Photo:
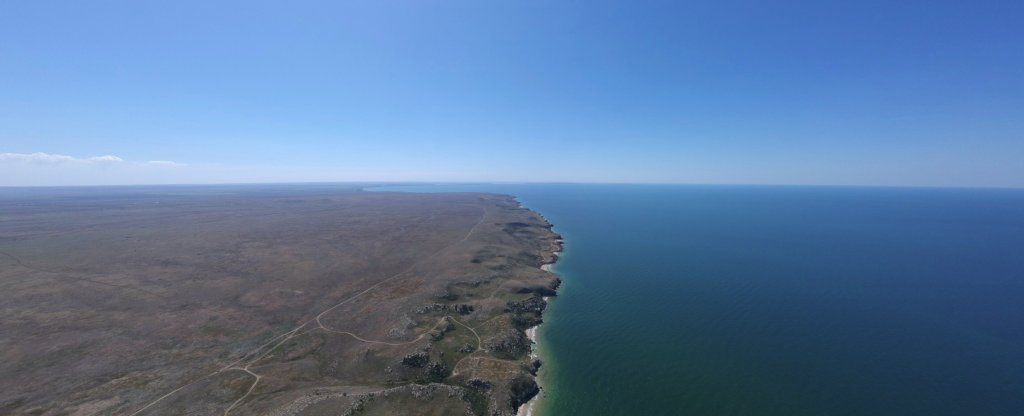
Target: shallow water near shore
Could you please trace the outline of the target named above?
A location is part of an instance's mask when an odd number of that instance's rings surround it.
[[[376,190],[423,191],[480,191],[514,194],[524,205],[545,215],[566,239],[565,252],[554,268],[565,280],[557,298],[551,301],[540,330],[543,393],[534,413],[542,416],[563,415],[1015,415],[1024,414],[1024,254],[1024,190],[968,189],[610,185],[482,185],[393,186]]]

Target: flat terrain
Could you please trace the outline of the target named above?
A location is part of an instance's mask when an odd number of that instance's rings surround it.
[[[551,261],[561,242],[544,219],[502,195],[377,193],[322,185],[318,186],[0,189],[0,413],[51,415],[184,415],[511,414],[519,403],[537,392],[524,328],[538,323],[547,296],[557,287],[558,279],[538,267]]]

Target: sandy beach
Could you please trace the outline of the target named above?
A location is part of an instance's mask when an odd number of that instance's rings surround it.
[[[531,358],[535,359],[538,357],[536,345],[538,344],[537,331],[540,325],[539,325],[526,329],[525,333],[534,345],[531,349]],[[517,409],[517,416],[533,416],[534,412],[534,406],[538,399],[536,396],[533,399],[522,405]],[[553,253],[554,255],[554,260],[550,263],[542,265],[540,268],[545,271],[551,272],[553,264],[558,261],[561,251],[557,251]],[[551,297],[543,297],[546,303]],[[538,384],[540,384],[540,380],[538,376]]]

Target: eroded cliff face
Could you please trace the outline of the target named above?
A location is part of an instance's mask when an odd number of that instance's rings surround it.
[[[302,415],[328,414],[330,409],[342,409],[351,414],[441,414],[514,415],[518,407],[540,392],[534,377],[540,362],[530,357],[532,345],[524,330],[540,323],[546,304],[544,297],[554,295],[560,283],[558,278],[541,266],[555,262],[562,247],[562,240],[543,217],[522,207],[508,196],[478,195],[483,212],[474,229],[444,253],[445,260],[430,264],[443,270],[433,271],[425,265],[420,269],[426,277],[421,283],[431,289],[427,291],[409,291],[391,312],[416,316],[411,332],[427,335],[405,346],[383,346],[371,342],[363,343],[364,355],[383,356],[385,351],[404,348],[407,353],[384,361],[384,384],[398,387],[319,400],[317,406],[295,407],[296,400],[310,401],[308,394],[279,406],[278,410],[290,408],[296,411],[279,414]]]
[[[439,301],[420,309],[420,313],[446,314],[452,324],[434,331],[429,341],[412,356],[406,358],[403,366],[423,369],[421,380],[462,390],[453,396],[467,403],[466,414],[511,415],[522,405],[540,393],[535,378],[540,362],[530,356],[532,344],[524,331],[541,323],[546,304],[544,297],[554,295],[561,282],[558,278],[541,267],[555,262],[562,247],[562,238],[552,231],[552,225],[537,213],[524,209],[512,200],[504,197],[495,204],[494,218],[499,218],[478,235],[479,243],[474,245],[468,269],[482,271],[470,274],[475,278],[451,281],[437,297]],[[379,400],[373,405],[362,404],[359,411],[366,412],[397,410],[391,402]],[[471,333],[476,341],[464,339]]]

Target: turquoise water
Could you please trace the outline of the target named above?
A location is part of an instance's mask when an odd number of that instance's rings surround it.
[[[550,219],[567,239],[566,254],[555,268],[566,280],[541,329],[544,393],[537,413],[549,415],[1024,415],[1024,190],[576,185],[453,185],[389,189],[443,191],[488,191],[512,194]]]

